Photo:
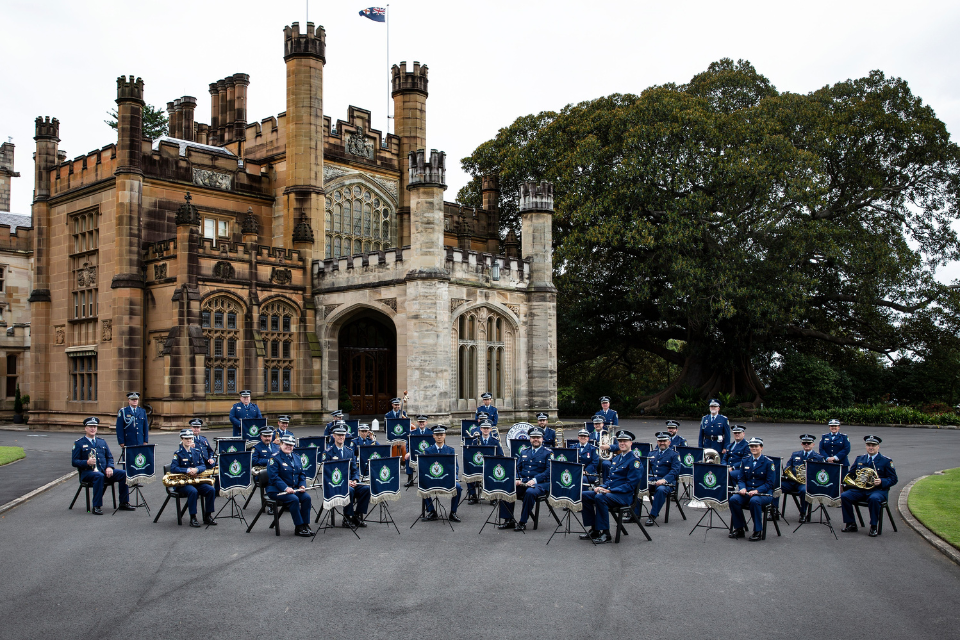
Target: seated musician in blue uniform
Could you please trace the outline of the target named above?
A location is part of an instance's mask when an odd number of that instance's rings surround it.
[[[667,420],[666,425],[667,432],[671,437],[670,447],[676,451],[678,446],[687,446],[686,439],[679,435],[678,431],[680,426],[679,421],[673,420]]]
[[[423,414],[416,415],[416,424],[411,424],[410,435],[424,435],[433,433],[430,429],[426,427],[428,416]],[[410,487],[414,485],[413,470],[410,464],[411,452],[407,451],[405,455],[407,480],[403,487]]]
[[[391,401],[391,410],[385,413],[385,419],[391,419],[406,418],[407,416],[405,411],[401,410],[402,402],[402,398],[393,398]]]
[[[174,454],[170,467],[170,472],[195,477],[208,468],[200,452],[194,445],[194,435],[192,429],[184,429],[180,431],[181,446]],[[198,508],[197,504],[198,496],[203,498],[205,509],[202,523],[213,526],[217,524],[212,515],[215,509],[215,489],[213,484],[202,483],[177,486],[176,492],[187,499],[191,527],[200,527],[197,517]]]
[[[854,504],[866,500],[870,516],[870,537],[879,536],[878,525],[883,501],[887,501],[890,488],[898,483],[898,476],[891,459],[879,453],[879,449],[882,439],[873,435],[866,435],[864,439],[867,454],[856,457],[848,473],[855,475],[861,468],[872,468],[876,473],[871,489],[848,488],[840,494],[844,526],[841,532],[857,532],[858,528],[854,519]]]
[[[293,435],[285,435],[280,439],[279,446],[280,450],[271,457],[267,466],[269,482],[266,492],[269,497],[275,500],[289,512],[295,526],[295,536],[310,537],[314,535],[309,526],[311,511],[311,497],[306,490],[306,477],[299,455],[294,455],[293,450],[297,441]]]
[[[612,541],[609,529],[609,511],[611,507],[631,505],[636,495],[638,487],[643,478],[644,468],[643,462],[637,457],[631,449],[635,438],[631,431],[621,430],[616,433],[618,452],[612,459],[610,469],[605,481],[593,491],[587,491],[582,493],[583,509],[583,523],[590,528],[588,532],[579,536],[583,540],[591,540],[597,543],[607,543]]]
[[[259,418],[263,417],[258,406],[251,402],[251,392],[247,390],[240,391],[240,402],[234,404],[230,411],[229,418],[233,426],[233,437],[242,437],[242,427],[241,420]]]
[[[776,475],[774,462],[762,454],[763,442],[761,438],[752,438],[748,443],[750,455],[742,461],[738,485],[738,491],[729,497],[732,526],[730,538],[745,538],[746,523],[742,510],[748,505],[752,516],[754,531],[748,540],[757,541],[762,540],[763,508],[773,501],[772,492],[776,484]]]
[[[522,501],[522,507],[519,521],[514,520],[514,503],[500,502],[500,517],[505,520],[497,527],[501,529],[513,529],[517,531],[525,531],[528,517],[535,506],[537,497],[544,495],[549,492],[549,462],[552,451],[543,445],[543,431],[538,427],[533,427],[527,433],[531,446],[522,451],[517,460],[517,499]]]
[[[354,451],[354,455],[359,459],[359,448],[361,445],[365,446],[372,445],[377,443],[376,437],[372,433],[370,425],[366,423],[361,423],[358,427],[358,436],[352,440],[351,445]]]
[[[274,441],[274,430],[266,426],[260,433],[260,441],[252,448],[252,466],[255,467],[265,468],[268,464],[270,458],[279,451],[279,446]]]
[[[829,463],[839,463],[843,465],[842,472],[846,474],[850,464],[848,457],[851,451],[851,444],[848,438],[845,434],[840,433],[841,422],[837,419],[831,419],[828,423],[829,432],[820,437],[819,452],[825,459]]]
[[[670,435],[666,432],[660,432],[656,434],[658,448],[649,455],[649,483],[651,499],[651,506],[649,516],[646,522],[647,526],[654,525],[662,507],[671,494],[675,491],[681,467],[679,454],[670,445]]]
[[[363,519],[367,512],[370,500],[370,486],[360,484],[359,462],[355,456],[351,447],[345,443],[347,431],[344,426],[338,425],[333,430],[334,443],[324,451],[322,460],[350,460],[349,485],[350,503],[344,510],[344,527],[351,523],[355,527],[367,527]]]
[[[274,431],[274,440],[278,441],[285,436],[294,436],[293,432],[289,429],[290,417],[289,415],[279,415],[277,418],[277,427]]]
[[[728,466],[728,483],[731,487],[736,485],[742,461],[750,455],[749,447],[745,438],[745,434],[746,426],[738,424],[731,427],[732,440],[727,449],[726,453],[721,457],[721,461]]]
[[[589,438],[590,441],[597,450],[598,460],[598,471],[604,477],[606,477],[611,464],[609,460],[603,460],[600,456],[600,451],[613,451],[617,449],[617,445],[613,444],[612,441],[608,444],[600,444],[601,432],[606,431],[606,424],[602,416],[597,415],[592,418],[594,429]]]
[[[203,425],[203,420],[199,418],[193,418],[188,423],[194,435],[194,445],[200,453],[203,460],[208,469],[216,466],[215,450],[213,446],[207,438],[201,434],[201,429]]]
[[[580,463],[584,465],[584,479],[585,483],[594,483],[597,479],[597,466],[599,461],[599,457],[596,446],[589,442],[590,432],[585,428],[581,428],[578,432],[578,442],[572,447],[578,450],[578,458]]]
[[[606,426],[618,426],[618,413],[610,408],[610,399],[607,395],[600,398],[601,410],[597,411],[595,415],[602,417]]]
[[[445,444],[446,426],[442,424],[438,424],[431,429],[436,443],[429,447],[423,452],[426,454],[445,454],[456,455],[455,449]],[[449,520],[460,523],[461,519],[457,514],[457,510],[462,492],[462,488],[460,483],[456,481],[456,492],[451,498],[451,502],[449,514]],[[438,516],[433,504],[433,500],[425,498],[422,503],[427,514],[422,518],[426,521],[438,520]],[[457,461],[455,464],[455,476],[459,478],[459,465]]]
[[[144,409],[139,406],[140,396],[138,392],[131,392],[127,394],[128,406],[119,410],[116,423],[116,433],[119,444],[122,450],[126,446],[136,446],[149,443],[149,424],[147,415]]]
[[[468,441],[468,444],[476,445],[495,446],[495,456],[503,456],[504,453],[499,440],[492,433],[492,423],[488,420],[484,420],[479,427],[479,433],[474,437]],[[468,496],[467,503],[471,505],[479,503],[478,492],[481,483],[472,482],[468,484]]]
[[[89,417],[83,420],[85,436],[75,441],[72,453],[72,465],[80,471],[80,479],[84,482],[91,482],[93,494],[91,507],[93,515],[102,515],[102,499],[105,485],[115,483],[119,485],[120,502],[119,509],[125,511],[134,511],[135,507],[129,504],[129,492],[126,482],[126,471],[115,469],[113,456],[105,440],[97,437],[99,418]]]
[[[477,409],[475,413],[475,420],[478,422],[482,421],[478,415],[482,412],[487,414],[487,418],[496,427],[498,423],[498,411],[496,407],[492,405],[492,395],[488,392],[486,392],[481,395],[482,404]]]
[[[796,469],[802,469],[807,461],[816,462],[823,462],[825,458],[812,449],[817,437],[811,434],[802,434],[800,438],[801,442],[801,450],[793,452],[784,465],[783,470],[784,477],[781,481],[781,489],[784,494],[798,494],[801,509],[800,522],[806,522],[808,515],[809,507],[805,499],[806,485],[787,479],[787,471],[791,470],[796,476]]]
[[[698,447],[703,448],[712,448],[719,454],[724,454],[731,439],[731,433],[728,419],[719,413],[720,405],[718,400],[712,399],[709,404],[709,414],[701,418]]]

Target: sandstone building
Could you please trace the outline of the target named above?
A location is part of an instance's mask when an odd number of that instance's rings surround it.
[[[392,66],[396,135],[371,129],[371,112],[351,106],[344,121],[323,114],[324,28],[294,23],[282,31],[286,74],[286,112],[253,123],[247,121],[248,74],[238,73],[210,84],[210,123],[195,121],[196,98],[188,95],[167,103],[171,135],[152,141],[142,135],[143,80],[130,76],[117,79],[118,142],[69,161],[58,160],[59,122],[47,116],[36,120],[36,187],[33,207],[37,269],[30,301],[36,333],[32,350],[32,423],[75,425],[84,415],[114,415],[129,390],[141,390],[158,426],[178,427],[195,414],[222,424],[240,389],[250,389],[265,414],[291,413],[298,421],[316,423],[338,404],[342,389],[351,397],[354,415],[383,414],[391,397],[409,389],[410,409],[444,419],[470,415],[488,389],[508,418],[556,408],[556,323],[551,251],[552,187],[546,183],[525,186],[521,240],[511,233],[499,248],[496,176],[484,180],[484,207],[476,211],[444,201],[445,154],[426,148],[427,65]]]

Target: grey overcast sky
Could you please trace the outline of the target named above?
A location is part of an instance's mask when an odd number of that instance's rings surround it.
[[[638,93],[650,85],[686,81],[719,58],[747,59],[780,90],[803,93],[877,69],[905,79],[956,136],[960,130],[960,3],[927,1],[700,2],[653,2],[487,0],[461,1],[394,0],[390,3],[389,64],[418,60],[431,68],[427,114],[427,144],[448,153],[448,201],[467,180],[458,161],[517,117],[612,93]],[[102,122],[114,104],[117,75],[132,74],[144,78],[146,102],[158,106],[186,94],[198,98],[197,121],[209,122],[209,83],[236,72],[250,73],[248,121],[260,120],[285,110],[282,28],[294,21],[306,22],[306,0],[137,0],[0,0],[0,141],[12,136],[22,177],[13,181],[12,212],[28,214],[33,190],[32,162],[34,119],[43,114],[60,119],[60,147],[72,158],[115,141],[115,134]],[[312,0],[309,4],[309,20],[325,26],[327,39],[323,111],[333,119],[345,119],[350,104],[372,110],[373,126],[385,132],[388,91],[387,27],[357,15],[372,3]],[[960,278],[960,266],[952,265],[939,274],[942,279]]]

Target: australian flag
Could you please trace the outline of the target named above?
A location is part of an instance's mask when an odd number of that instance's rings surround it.
[[[385,15],[385,9],[380,7],[370,7],[360,11],[359,15],[377,22],[385,22],[386,18]]]

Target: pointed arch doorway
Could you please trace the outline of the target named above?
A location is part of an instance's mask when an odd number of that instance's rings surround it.
[[[338,343],[341,389],[345,386],[352,402],[354,415],[381,415],[390,410],[390,400],[396,395],[396,364],[397,360],[396,335],[390,320],[381,314],[370,312],[353,319],[342,326],[338,335]]]

